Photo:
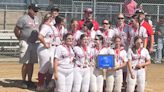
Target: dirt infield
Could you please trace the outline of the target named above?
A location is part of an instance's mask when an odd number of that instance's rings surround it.
[[[21,67],[21,64],[18,64],[18,62],[0,62],[0,92],[36,92],[33,90],[24,89],[20,88],[20,87],[19,83],[21,79],[21,75],[20,71]],[[164,64],[151,64],[148,68],[147,74],[148,73],[147,77],[147,81],[146,90],[145,92],[164,92]],[[37,82],[37,76],[38,66],[36,63],[33,77],[33,81]]]

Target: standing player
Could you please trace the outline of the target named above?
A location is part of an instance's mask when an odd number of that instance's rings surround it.
[[[127,52],[129,45],[129,32],[131,31],[131,27],[125,23],[125,18],[123,14],[121,12],[119,15],[118,13],[117,21],[118,19],[118,23],[116,25],[116,29],[115,29],[117,33],[117,36],[118,34],[121,38],[121,42],[124,47],[124,48]],[[123,70],[123,83],[126,88],[126,78],[127,72],[127,68],[126,66]]]
[[[94,41],[93,43],[96,33],[93,29],[93,25],[92,22],[88,21],[86,21],[83,26],[83,29],[79,31],[78,30],[75,34],[75,38],[77,42],[82,34],[86,34],[88,36],[89,44],[87,44],[91,47],[95,46],[94,45]]]
[[[74,53],[72,48],[73,38],[72,34],[68,33],[64,35],[63,38],[64,41],[62,45],[57,46],[55,53],[54,64],[54,78],[56,81],[56,90],[53,91],[55,92],[71,92],[73,83],[73,78],[74,72],[73,74],[74,62]]]
[[[73,44],[74,46],[77,45],[77,41],[76,36],[78,34],[75,34],[79,31],[78,28],[78,20],[74,19],[72,19],[71,22],[70,27],[68,31],[70,33],[72,33],[74,39]]]
[[[91,75],[90,88],[90,92],[103,92],[104,75],[104,71],[103,69],[99,69],[96,65],[96,58],[98,55],[105,54],[109,54],[112,53],[112,51],[109,52],[111,53],[108,53],[108,49],[105,47],[104,46],[104,39],[102,35],[96,35],[95,38],[95,48],[92,49],[91,54],[92,57],[91,62],[92,67],[91,68]],[[113,52],[114,55],[114,50]]]
[[[54,33],[55,37],[54,42],[54,46],[57,46],[63,43],[62,42],[63,39],[62,39],[65,33],[66,35],[67,31],[64,27],[63,25],[66,24],[64,22],[64,18],[60,16],[57,16],[55,19],[56,23],[54,29]]]
[[[134,92],[136,83],[137,85],[137,92],[144,92],[145,88],[145,67],[149,65],[151,63],[150,58],[150,56],[148,50],[145,48],[143,48],[143,41],[141,37],[137,36],[134,39],[134,46],[128,50],[128,68],[127,83],[127,92]]]
[[[117,33],[117,35],[119,35],[121,37],[122,41],[123,42],[121,42],[124,47],[125,45],[125,49],[127,52],[129,44],[128,41],[129,43],[128,39],[129,40],[128,36],[130,35],[128,34],[131,29],[130,29],[129,25],[125,24],[125,19],[123,14],[121,13],[119,14],[118,15],[117,19],[118,21],[116,25],[116,28],[114,29]]]
[[[140,9],[139,10],[136,10],[135,14],[138,16],[138,20],[140,25],[144,27],[146,30],[147,31],[148,37],[150,38],[147,40],[147,43],[148,43],[148,40],[151,40],[149,41],[150,44],[148,44],[149,48],[148,48],[151,54],[153,52],[153,47],[154,47],[154,32],[153,29],[149,23],[144,20],[145,19],[145,15],[143,10],[140,10]],[[145,46],[144,46],[145,48],[147,47],[147,44],[145,44]]]
[[[41,27],[41,31],[40,29],[39,35],[38,37],[41,43],[40,44],[37,50],[39,61],[39,67],[40,65],[38,76],[38,85],[37,90],[39,91],[43,91],[44,89],[44,80],[46,76],[46,80],[48,81],[47,85],[49,83],[52,77],[53,71],[53,65],[52,60],[53,62],[52,58],[53,59],[52,57],[54,53],[53,46],[54,35],[54,31],[50,23],[52,22],[52,18],[51,14],[46,14],[44,18],[42,26]],[[48,75],[50,76],[47,76]]]
[[[75,46],[74,48],[75,56],[76,62],[75,60],[74,76],[74,83],[72,92],[88,92],[89,88],[90,78],[90,69],[89,64],[90,66],[91,49],[88,45],[88,38],[86,34],[82,34],[80,37],[79,42],[80,42],[79,46]]]
[[[36,15],[39,9],[38,5],[36,4],[31,4],[28,8],[28,14],[26,14],[17,21],[16,28],[15,26],[14,32],[17,38],[20,42],[20,63],[22,63],[23,64],[22,69],[22,86],[23,88],[32,87],[30,86],[34,87],[35,86],[33,82],[32,81],[33,70],[34,64],[35,63],[38,61],[37,54],[37,52],[36,52],[38,44],[36,43],[39,27],[39,20],[37,16]],[[28,76],[28,82],[26,82],[26,76]]]
[[[109,20],[107,19],[105,19],[102,21],[103,29],[102,31],[100,30],[97,31],[96,34],[99,34],[103,36],[105,40],[106,44],[105,42],[105,45],[110,46],[112,43],[112,39],[116,34],[115,29],[114,31],[111,27],[111,24]]]
[[[114,37],[114,42],[115,48],[114,46],[115,56],[115,68],[113,69],[107,69],[106,84],[106,92],[121,92],[122,85],[123,81],[123,69],[126,65],[127,59],[127,54],[124,48],[124,47],[121,46],[121,37],[117,36]]]
[[[51,14],[53,18],[53,21],[51,23],[54,27],[54,24],[56,24],[55,18],[58,16],[59,16],[59,8],[54,6],[54,7],[51,8]]]
[[[143,38],[144,40],[144,48],[146,44],[147,46],[147,38],[148,36],[146,30],[143,26],[140,26],[138,21],[139,21],[137,17],[137,15],[133,15],[132,18],[132,22],[131,20],[132,24],[132,29],[129,33],[130,37],[130,47],[132,47],[134,43],[133,44],[134,40],[134,37],[139,36]]]

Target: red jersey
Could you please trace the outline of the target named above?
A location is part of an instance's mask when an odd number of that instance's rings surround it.
[[[93,20],[92,19],[92,23],[95,31],[99,29],[99,25],[97,21]],[[84,19],[83,19],[79,21],[78,22],[79,25],[78,30],[82,30],[83,25],[84,23]]]
[[[144,20],[141,22],[141,26],[145,27],[147,31],[147,34],[150,36],[154,34],[154,33],[153,29],[149,23]]]

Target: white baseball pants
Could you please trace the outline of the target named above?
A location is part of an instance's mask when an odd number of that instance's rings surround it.
[[[40,45],[37,50],[39,61],[39,67],[40,65],[39,71],[40,73],[45,74],[47,71],[51,74],[53,74],[53,58],[52,58],[54,55],[54,49],[55,48],[51,47],[48,49],[43,46]]]
[[[134,92],[136,83],[137,85],[137,92],[144,92],[145,86],[145,69],[141,69],[137,70],[133,70],[133,74],[135,75],[135,79],[132,79],[129,73],[128,72],[127,79],[127,92]]]
[[[103,74],[103,70],[98,69],[94,69],[93,74],[91,74],[90,88],[90,92],[103,92],[103,85],[104,79]]]
[[[58,80],[56,80],[56,90],[55,88],[54,92],[71,92],[72,91],[73,79],[74,74],[73,69],[74,68],[67,69],[61,68],[59,65],[58,70]]]
[[[74,77],[73,88],[72,92],[88,92],[89,90],[90,76],[90,69],[88,66],[87,68],[75,67],[74,70]]]

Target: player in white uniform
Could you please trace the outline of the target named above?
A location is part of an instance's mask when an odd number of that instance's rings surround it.
[[[88,36],[89,44],[87,44],[91,47],[95,46],[94,45],[94,40],[96,33],[94,29],[93,31],[93,26],[92,22],[88,21],[84,23],[82,30],[78,31],[75,33],[75,38],[77,42],[82,34],[86,34]]]
[[[125,18],[123,14],[121,12],[119,15],[118,13],[117,20],[116,28],[114,29],[117,33],[117,36],[118,34],[121,38],[122,39],[121,42],[124,47],[124,48],[127,52],[130,43],[128,42],[130,41],[129,38],[130,40],[129,35],[130,30],[131,32],[131,27],[125,23]],[[126,87],[126,78],[127,72],[127,68],[126,66],[123,70],[123,86]]]
[[[70,27],[68,31],[70,33],[72,33],[74,39],[73,40],[73,44],[74,46],[77,45],[77,41],[78,37],[77,39],[76,36],[78,34],[75,34],[79,31],[78,28],[78,20],[74,19],[72,19],[71,22]]]
[[[88,92],[89,88],[90,78],[90,68],[89,64],[90,65],[91,49],[88,45],[88,38],[86,34],[82,34],[80,37],[80,41],[79,39],[80,44],[79,45],[74,47],[75,59],[76,59],[75,63],[74,74],[74,83],[72,92]]]
[[[113,52],[108,53],[108,49],[102,45],[104,45],[104,39],[102,35],[96,35],[95,38],[95,49],[94,47],[91,51],[91,66],[92,64],[91,71],[91,75],[90,88],[90,92],[103,92],[104,75],[104,71],[103,69],[99,69],[96,65],[96,57],[101,54],[109,54]],[[113,53],[114,55],[114,50]]]
[[[55,6],[51,8],[51,12],[50,12],[53,18],[52,23],[51,21],[51,25],[53,25],[53,27],[55,23],[56,24],[55,18],[58,16],[59,16],[59,8]]]
[[[115,67],[112,69],[107,69],[106,85],[106,92],[121,92],[122,85],[123,81],[123,69],[126,65],[127,60],[128,62],[127,58],[127,54],[126,51],[122,45],[121,47],[121,37],[119,36],[115,36],[114,38],[114,42],[115,48],[114,46],[115,56]]]
[[[96,33],[97,34],[102,35],[104,38],[106,43],[105,44],[106,46],[110,46],[112,43],[112,39],[116,34],[115,29],[114,31],[111,27],[111,24],[109,20],[105,19],[102,21],[103,27],[102,32],[101,30],[97,30]]]
[[[49,24],[52,22],[52,18],[51,14],[46,14],[44,18],[43,23],[41,26],[41,30],[40,30],[38,38],[39,38],[40,42],[40,44],[37,50],[37,52],[39,60],[39,65],[38,80],[38,85],[37,90],[39,91],[44,90],[44,80],[46,76],[46,80],[49,81],[51,80],[53,72],[53,62],[52,64],[53,59],[52,57],[54,53],[52,49],[53,49],[52,44],[52,43],[54,39],[54,34],[53,30],[54,31],[51,25]]]
[[[144,47],[147,47],[145,45],[147,45],[147,43],[148,35],[146,30],[145,27],[139,25],[138,18],[137,20],[137,15],[133,15],[132,18],[132,22],[131,20],[132,25],[132,29],[129,33],[130,37],[130,46],[131,48],[134,44],[134,37],[139,36],[143,38],[144,39]]]
[[[148,50],[145,48],[143,48],[143,41],[141,37],[137,36],[134,39],[134,46],[128,50],[128,68],[127,83],[127,92],[134,92],[136,83],[137,85],[137,92],[144,92],[145,86],[145,67],[151,63],[150,58],[150,56]]]
[[[56,51],[55,49],[54,65],[54,78],[56,81],[56,90],[55,88],[54,92],[71,92],[73,83],[73,76],[74,60],[73,62],[74,58],[74,53],[72,48],[73,38],[72,34],[68,33],[64,35],[63,40],[64,41],[62,45],[57,46]]]
[[[64,20],[64,18],[60,16],[57,16],[55,19],[56,25],[55,23],[54,31],[55,37],[54,41],[54,45],[57,46],[63,43],[62,42],[63,39],[62,39],[65,33],[66,35],[67,31],[64,26],[65,25]]]
[[[131,29],[131,27],[129,25],[125,24],[125,18],[123,14],[122,13],[118,14],[117,20],[118,18],[117,22],[118,21],[115,28],[113,29],[118,33],[116,34],[120,36],[122,40],[122,44],[124,45],[126,52],[128,50],[129,42],[129,34],[128,34]]]

